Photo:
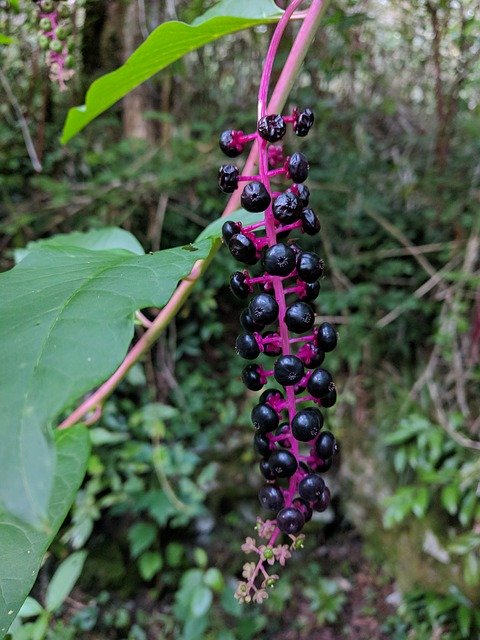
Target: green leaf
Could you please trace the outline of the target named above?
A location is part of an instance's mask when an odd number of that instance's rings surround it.
[[[137,558],[142,552],[149,548],[156,538],[158,529],[152,523],[144,522],[137,522],[128,530],[128,539],[130,543],[130,553],[133,558]]]
[[[52,578],[47,588],[45,601],[47,610],[53,613],[61,606],[72,590],[81,573],[87,555],[86,551],[82,550],[74,553],[61,563]]]
[[[457,616],[457,620],[459,627],[460,633],[462,638],[469,638],[470,630],[472,622],[473,613],[472,609],[464,605],[460,605],[458,609]]]
[[[138,562],[138,566],[140,574],[144,580],[149,581],[160,571],[163,565],[163,561],[161,555],[157,552],[144,552],[140,557]]]
[[[11,37],[4,34],[0,33],[0,45],[5,45],[10,44],[14,42],[14,39]]]
[[[450,484],[443,487],[441,494],[441,504],[450,515],[454,515],[457,513],[460,496],[460,490],[457,484]]]
[[[54,420],[64,408],[107,378],[118,366],[124,357],[133,336],[135,310],[150,306],[162,307],[169,299],[181,278],[187,275],[198,258],[207,258],[212,242],[208,240],[200,243],[141,256],[123,250],[107,251],[94,251],[78,248],[45,247],[34,251],[10,271],[0,275],[0,352],[2,356],[2,371],[0,383],[0,405],[2,412],[0,459],[0,498],[5,509],[21,519],[37,525],[45,517],[55,468],[55,454],[49,431]]]
[[[190,611],[192,616],[196,618],[200,617],[206,614],[210,607],[212,602],[213,596],[211,589],[206,586],[202,585],[198,587],[193,593],[190,604]]]
[[[141,245],[133,235],[123,229],[114,227],[107,227],[100,229],[93,230],[84,233],[80,232],[75,232],[67,234],[60,234],[48,239],[28,243],[26,248],[15,250],[14,254],[16,263],[18,263],[28,255],[33,250],[51,247],[57,248],[66,247],[75,247],[93,250],[124,249],[138,255],[144,255],[144,251]]]
[[[95,80],[87,91],[86,104],[70,109],[64,128],[61,140],[64,144],[81,130],[90,122],[137,86],[189,52],[226,35],[261,24],[276,21],[282,13],[272,0],[244,0],[240,2],[229,1],[221,3],[195,21],[193,25],[175,21],[167,22],[158,26],[127,60],[124,64],[116,70]],[[230,15],[225,15],[227,9]]]
[[[44,555],[65,518],[83,478],[86,469],[90,448],[88,433],[84,426],[80,425],[55,433],[56,457],[57,461],[53,489],[48,508],[48,529],[41,532],[5,513],[0,514],[0,546],[1,552],[0,575],[0,637],[3,637],[34,583]]]
[[[22,606],[18,613],[19,618],[24,618],[35,617],[39,615],[43,612],[43,608],[38,601],[33,598],[28,596]]]
[[[222,236],[221,230],[223,225],[226,221],[242,222],[243,225],[253,224],[261,221],[264,217],[264,213],[258,213],[246,212],[242,209],[240,209],[227,216],[218,218],[204,229],[197,238],[196,242],[209,238],[214,239],[220,239]]]

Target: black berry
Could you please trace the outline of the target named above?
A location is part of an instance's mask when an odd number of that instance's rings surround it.
[[[248,308],[243,310],[240,316],[240,323],[244,330],[250,332],[259,332],[263,330],[264,326],[255,322],[251,316]]]
[[[312,372],[307,384],[307,389],[312,396],[316,398],[322,398],[328,394],[334,387],[333,379],[330,373],[326,369],[318,368]]]
[[[313,510],[308,503],[308,502],[301,498],[295,498],[292,502],[292,506],[300,511],[304,517],[306,522],[311,520],[313,514]]]
[[[275,474],[272,471],[270,467],[269,460],[269,459],[262,459],[259,464],[259,467],[262,474],[265,478],[267,480],[275,480],[276,478]]]
[[[332,389],[332,390],[328,392],[328,394],[321,399],[321,406],[327,408],[329,408],[335,405],[337,398],[337,396],[336,389]]]
[[[244,148],[244,144],[238,141],[238,135],[242,135],[242,132],[237,132],[230,130],[225,130],[221,135],[219,141],[219,146],[223,153],[229,157],[237,157],[243,152]]]
[[[326,486],[322,492],[322,496],[313,504],[313,509],[319,512],[322,512],[326,510],[330,504],[331,498],[330,490]]]
[[[273,431],[279,426],[279,417],[276,411],[268,404],[261,403],[256,405],[252,410],[251,415],[252,422],[256,430],[262,433]]]
[[[301,530],[305,523],[305,518],[301,511],[294,507],[288,507],[282,509],[277,515],[277,525],[282,532],[290,535],[298,533]]]
[[[246,387],[250,390],[255,391],[259,391],[263,386],[262,377],[260,372],[261,370],[259,366],[254,364],[252,364],[245,367],[242,372],[242,380]]]
[[[292,193],[298,197],[300,201],[302,208],[308,207],[310,196],[310,190],[306,185],[302,183],[303,184],[293,184],[288,190],[287,188],[287,193]]]
[[[259,402],[262,403],[268,403],[270,399],[277,398],[277,399],[281,399],[285,398],[281,391],[277,389],[267,389],[262,392],[262,393],[259,398]]]
[[[290,224],[299,219],[302,209],[301,203],[298,197],[292,192],[286,191],[278,196],[273,203],[273,214],[276,220],[283,224]]]
[[[268,457],[270,453],[270,446],[269,441],[266,435],[262,433],[256,432],[253,439],[253,444],[255,451],[261,455],[261,456]]]
[[[326,460],[332,457],[337,450],[337,444],[334,436],[330,431],[325,431],[320,434],[318,439],[315,444],[315,449],[318,456],[321,460]]]
[[[245,359],[252,360],[257,358],[260,353],[259,347],[254,335],[251,333],[241,333],[237,338],[235,344],[235,349],[238,355]]]
[[[323,362],[326,354],[314,345],[310,344],[309,343],[307,353],[305,356],[302,352],[302,360],[307,368],[314,369],[320,366]],[[326,406],[324,404],[322,398],[322,406]]]
[[[325,483],[319,475],[315,474],[309,474],[302,479],[299,484],[298,489],[300,497],[309,502],[317,502],[321,497],[325,487]]]
[[[272,472],[276,477],[287,478],[292,476],[296,472],[298,465],[296,458],[292,453],[284,450],[277,450],[272,452],[268,460],[269,465]]]
[[[310,305],[305,302],[297,301],[288,306],[284,320],[289,330],[295,333],[303,333],[310,330],[313,326],[315,318],[314,313]]]
[[[299,137],[305,137],[308,133],[312,126],[314,122],[314,115],[311,109],[306,108],[301,111],[296,111],[295,116],[293,127],[295,134]]]
[[[256,181],[247,184],[244,188],[241,197],[241,204],[243,208],[250,212],[261,212],[265,211],[271,202],[271,198],[263,183]]]
[[[222,226],[222,238],[227,245],[233,236],[241,231],[241,225],[232,221],[226,221]]]
[[[230,278],[230,288],[233,294],[239,299],[245,299],[249,296],[250,292],[250,287],[245,283],[246,277],[247,277],[245,273],[236,271],[232,274]]]
[[[300,299],[304,301],[314,301],[318,296],[320,292],[320,285],[318,281],[311,283],[305,283],[305,292],[299,295]]]
[[[261,137],[271,143],[279,141],[286,134],[286,125],[281,115],[274,114],[262,117],[258,122],[257,127],[258,132]]]
[[[233,235],[229,242],[228,246],[232,256],[240,262],[247,264],[253,264],[257,261],[256,256],[256,247],[252,240],[242,233],[238,233]]]
[[[229,164],[223,165],[219,168],[218,177],[218,184],[221,190],[226,193],[233,193],[237,189],[238,185],[239,170],[236,166]]]
[[[262,507],[268,510],[273,511],[277,511],[284,506],[284,498],[282,490],[278,487],[272,485],[268,485],[260,489],[258,496]]]
[[[278,383],[285,387],[297,384],[304,376],[304,366],[301,360],[297,357],[293,355],[283,355],[274,363],[274,376]]]
[[[318,328],[316,341],[318,346],[324,351],[327,352],[334,350],[337,344],[338,335],[333,326],[327,322],[323,322]]]
[[[323,424],[323,417],[320,411],[315,408],[308,408],[297,412],[292,421],[292,434],[296,440],[303,442],[308,442],[314,439],[319,434]]]
[[[302,210],[300,218],[302,223],[302,227],[303,231],[309,235],[314,235],[319,232],[321,227],[319,219],[311,208],[307,207]]]
[[[307,283],[313,283],[324,274],[324,264],[323,260],[319,258],[319,256],[311,252],[303,252],[297,257],[297,261],[296,265],[298,278]]]
[[[251,318],[252,317],[253,321],[259,324],[266,325],[270,324],[278,318],[278,313],[279,309],[276,300],[269,294],[262,293],[253,297],[248,307]]]
[[[299,183],[303,183],[307,179],[309,170],[309,164],[307,159],[305,155],[299,152],[296,152],[290,156],[287,163],[288,172],[289,176],[294,182]]]
[[[267,249],[263,258],[263,265],[266,271],[269,275],[282,276],[288,276],[295,268],[296,260],[294,252],[289,246],[282,243],[278,243]]]

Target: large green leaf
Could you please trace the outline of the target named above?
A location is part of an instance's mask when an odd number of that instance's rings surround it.
[[[36,526],[45,517],[55,468],[55,453],[49,433],[53,421],[65,407],[108,377],[123,359],[133,335],[135,310],[149,306],[162,307],[169,299],[181,278],[187,275],[197,259],[207,257],[213,244],[209,239],[196,244],[140,256],[122,250],[96,251],[72,247],[38,247],[10,271],[0,275],[0,403],[1,411],[0,432],[2,443],[0,450],[0,500],[7,511]]]
[[[90,445],[88,432],[84,426],[78,425],[67,430],[55,432],[56,459],[57,461],[53,489],[48,509],[48,528],[41,532],[5,513],[0,513],[0,638],[3,638],[34,583],[44,555],[66,516],[84,476],[89,455]]]
[[[61,140],[64,144],[94,119],[134,88],[187,53],[228,34],[257,25],[278,20],[281,12],[272,0],[242,0],[242,2],[228,0],[218,4],[191,25],[176,21],[167,22],[157,27],[127,60],[123,65],[116,70],[95,80],[87,92],[85,104],[71,109],[68,114]]]

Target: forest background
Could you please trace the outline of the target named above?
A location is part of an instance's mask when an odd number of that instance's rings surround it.
[[[85,480],[69,516],[45,560],[32,593],[38,603],[16,620],[12,638],[212,639],[313,638],[449,640],[480,638],[480,508],[478,498],[479,453],[480,270],[480,4],[477,0],[331,1],[287,105],[312,106],[317,120],[304,146],[311,163],[312,206],[322,222],[321,249],[328,268],[319,300],[319,312],[339,327],[340,345],[332,360],[341,398],[331,419],[341,447],[333,472],[333,506],[311,522],[304,550],[295,556],[266,604],[242,609],[231,597],[243,560],[239,547],[255,521],[259,482],[248,420],[254,397],[239,381],[242,364],[233,354],[239,308],[225,284],[235,265],[225,250],[220,252],[184,307],[148,357],[135,367],[108,402],[99,421],[90,429],[93,447]],[[223,211],[225,197],[218,192],[215,173],[223,160],[217,144],[219,133],[230,126],[250,131],[255,120],[258,83],[271,25],[240,32],[190,53],[135,90],[63,147],[58,141],[68,108],[83,102],[86,90],[95,78],[118,67],[160,22],[177,19],[190,22],[213,4],[203,0],[161,1],[88,0],[78,9],[74,74],[63,94],[51,80],[37,38],[32,3],[22,0],[15,11],[0,1],[0,31],[15,40],[0,48],[0,269],[12,268],[16,251],[33,241],[55,234],[117,226],[133,232],[147,252],[188,243]],[[46,594],[59,565],[81,549],[83,569],[72,591],[46,616]],[[42,169],[36,172],[26,149],[20,123],[27,125]],[[281,47],[277,75],[297,29],[292,23]]]

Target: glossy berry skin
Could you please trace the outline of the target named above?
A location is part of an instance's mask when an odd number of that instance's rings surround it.
[[[302,208],[308,207],[310,196],[310,190],[306,185],[302,183],[303,184],[294,184],[285,192],[292,193],[298,197],[300,201]]]
[[[268,439],[265,434],[257,432],[254,436],[253,440],[253,444],[255,451],[261,455],[261,456],[268,457],[270,453],[270,445]]]
[[[330,470],[331,467],[333,462],[333,457],[326,459],[318,459],[311,467],[319,473],[325,473]]]
[[[325,483],[319,475],[315,474],[309,474],[302,479],[299,484],[298,489],[300,497],[309,502],[317,502],[321,497],[325,487]]]
[[[297,301],[288,306],[284,319],[289,331],[299,334],[310,330],[313,326],[315,318],[315,315],[310,305],[305,302]]]
[[[266,115],[259,120],[257,126],[257,131],[261,137],[271,143],[276,142],[283,138],[286,132],[286,125],[281,115],[275,114],[270,115]]]
[[[279,309],[276,300],[269,294],[262,293],[253,297],[250,302],[248,309],[253,321],[259,324],[266,325],[270,324],[278,318]]]
[[[253,334],[249,333],[242,333],[237,337],[235,345],[235,349],[237,354],[241,357],[248,360],[252,360],[258,357],[260,350],[257,342]]]
[[[316,453],[321,460],[326,460],[332,457],[337,450],[337,444],[334,435],[328,431],[323,431],[320,435],[315,445],[315,449]]]
[[[292,249],[287,244],[279,243],[268,248],[265,253],[262,261],[266,272],[270,275],[279,276],[287,276],[295,269],[296,263],[296,258]]]
[[[270,399],[282,399],[285,397],[284,396],[280,390],[276,389],[265,389],[267,390],[263,391],[259,398],[259,402],[262,403],[268,403]]]
[[[320,292],[320,285],[318,281],[311,283],[305,283],[305,292],[299,295],[300,299],[307,302],[314,301],[318,296]]]
[[[275,480],[276,476],[272,471],[269,463],[269,459],[262,459],[259,464],[259,467],[262,474],[265,478],[267,480]]]
[[[220,166],[218,174],[218,184],[221,190],[225,193],[233,193],[238,187],[238,183],[239,171],[237,167],[230,164]]]
[[[268,485],[261,488],[258,495],[262,507],[268,510],[276,512],[284,506],[284,497],[281,489],[273,485]]]
[[[243,134],[240,132],[235,132],[231,130],[225,130],[221,135],[219,140],[219,144],[220,148],[224,154],[231,158],[239,156],[243,152],[244,148],[244,144],[238,141],[238,136]]]
[[[334,387],[333,379],[330,373],[326,369],[318,368],[312,372],[307,384],[307,389],[312,396],[316,398],[324,398]]]
[[[314,122],[314,115],[311,109],[306,108],[301,111],[295,113],[295,119],[293,127],[295,134],[299,137],[305,137],[310,130]]]
[[[241,225],[232,221],[226,221],[222,226],[222,236],[224,241],[227,245],[235,234],[240,233],[241,229]]]
[[[276,357],[282,353],[281,345],[275,345],[275,343],[267,343],[263,345],[264,351],[263,350],[264,355],[271,357]],[[266,338],[273,335],[278,335],[276,332],[270,331],[262,334],[262,337]]]
[[[321,405],[322,407],[329,408],[335,405],[337,398],[337,396],[336,389],[334,389],[330,391],[329,390],[328,394],[321,399]]]
[[[254,321],[248,309],[248,308],[243,310],[240,316],[240,323],[243,329],[248,332],[261,332],[265,326]]]
[[[243,273],[237,271],[232,274],[230,278],[230,288],[233,294],[239,299],[245,299],[249,296],[250,292],[250,288],[245,282],[247,276]]]
[[[320,231],[321,227],[319,219],[311,208],[307,207],[302,210],[300,218],[302,223],[302,227],[303,231],[309,235],[316,235]]]
[[[286,478],[291,477],[296,471],[298,467],[297,461],[294,455],[287,451],[278,449],[272,452],[268,460],[270,468],[275,477]]]
[[[277,515],[277,527],[283,532],[290,535],[295,535],[301,530],[305,523],[305,518],[299,509],[292,507],[286,507],[279,511]]]
[[[291,427],[292,429],[292,434],[297,441],[308,442],[314,439],[319,434],[323,424],[323,417],[320,411],[316,408],[310,407],[297,412],[292,421]]]
[[[279,424],[279,417],[276,411],[268,404],[261,403],[256,405],[252,410],[251,415],[252,422],[256,430],[261,433],[266,433],[275,430]]]
[[[289,176],[294,182],[299,183],[303,183],[307,179],[309,170],[309,164],[307,159],[305,155],[299,152],[296,152],[290,156],[287,163],[287,167]]]
[[[304,377],[304,366],[301,360],[297,357],[293,355],[283,355],[277,359],[274,365],[274,376],[278,383],[285,387],[286,386],[291,386],[296,384]]]
[[[273,203],[273,215],[277,221],[283,224],[291,224],[299,219],[302,209],[300,200],[294,193],[286,191],[278,196]]]
[[[243,382],[248,389],[254,391],[259,391],[264,385],[261,378],[260,369],[258,365],[252,364],[248,365],[243,369],[241,377]]]
[[[292,501],[292,506],[297,509],[301,512],[305,519],[305,523],[311,520],[313,514],[313,510],[310,506],[307,501],[306,501],[300,497],[296,498]]]
[[[330,490],[325,486],[321,497],[313,504],[313,508],[315,511],[322,512],[326,510],[330,504],[331,498]]]
[[[250,212],[261,212],[266,210],[271,201],[270,195],[262,182],[255,181],[247,184],[244,188],[241,197],[241,204],[244,209]]]
[[[297,261],[296,265],[298,278],[307,283],[313,283],[323,275],[324,269],[324,262],[315,253],[309,252],[303,252],[297,257]]]
[[[302,360],[308,369],[314,369],[318,367],[323,363],[325,356],[324,352],[314,345],[310,344],[307,345],[308,349],[306,358],[302,353]],[[323,405],[323,401],[322,399],[322,407]]]
[[[236,233],[230,240],[228,245],[230,252],[235,259],[245,264],[253,264],[257,262],[255,245],[252,240],[242,233]]]
[[[332,325],[328,322],[324,322],[318,327],[316,339],[317,344],[322,350],[326,352],[330,352],[334,350],[337,344],[338,337],[337,333]]]

